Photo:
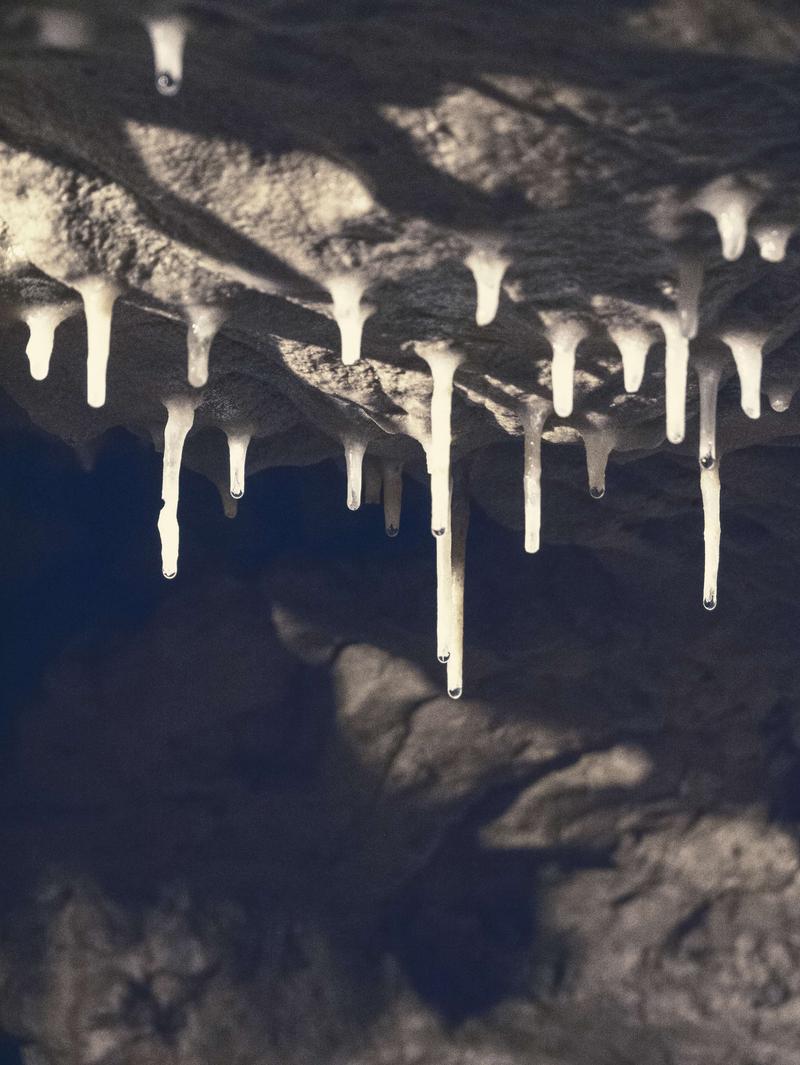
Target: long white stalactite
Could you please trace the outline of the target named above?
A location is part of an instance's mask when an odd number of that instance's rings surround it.
[[[182,455],[186,437],[193,424],[195,409],[199,401],[185,396],[178,396],[163,401],[167,411],[167,420],[164,432],[163,467],[162,478],[162,508],[157,522],[161,540],[162,560],[162,571],[165,578],[172,579],[177,575],[180,537],[178,518],[179,486]]]

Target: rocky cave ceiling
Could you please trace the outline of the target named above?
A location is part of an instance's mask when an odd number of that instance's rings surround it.
[[[140,583],[146,567],[176,576],[180,536],[201,520],[200,477],[218,490],[228,518],[280,467],[296,476],[302,504],[264,489],[252,512],[277,529],[304,514],[295,554],[236,576],[182,556],[180,577],[100,650],[72,638],[106,621],[68,612],[38,677],[15,703],[0,795],[0,831],[8,867],[0,957],[0,1021],[28,1065],[419,1064],[510,1065],[789,1065],[800,1060],[800,853],[800,716],[795,675],[800,497],[797,469],[800,308],[800,10],[790,0],[336,0],[210,0],[189,4],[30,1],[0,9],[0,427],[6,455],[6,533],[10,663],[46,624],[29,616],[73,557],[62,547],[102,525],[103,551]],[[118,509],[138,492],[151,501],[129,525],[155,547],[139,555],[96,501],[67,519],[63,496],[84,493],[68,444]],[[383,504],[386,543],[325,554],[326,521],[344,543],[362,502]],[[232,554],[256,540],[241,513],[224,540]],[[62,511],[18,501],[50,487]]]

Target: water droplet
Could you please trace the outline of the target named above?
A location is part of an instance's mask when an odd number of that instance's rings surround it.
[[[231,489],[230,493],[231,497],[238,500],[243,497],[244,492],[241,488]]]
[[[160,72],[156,78],[156,88],[161,95],[168,96],[176,96],[180,89],[180,83],[167,72]]]
[[[590,496],[594,499],[601,499],[605,494],[605,489],[597,486],[593,486],[589,488]]]
[[[707,469],[711,469],[714,465],[715,459],[713,455],[708,453],[701,456],[699,461],[702,468]]]
[[[448,690],[448,695],[453,699],[459,699],[462,694],[462,687],[455,687]]]
[[[174,579],[177,575],[177,571],[168,572],[164,570],[162,572],[165,579],[170,580]]]
[[[432,534],[437,537],[443,536],[446,530],[445,526],[440,528],[432,529]]]
[[[443,664],[449,660],[450,656],[449,651],[448,653],[437,655],[438,661]]]
[[[715,609],[716,605],[716,598],[707,597],[703,599],[703,605],[705,609],[710,611]]]
[[[399,533],[399,528],[394,526],[390,526],[386,528],[386,535],[391,538],[397,537]]]

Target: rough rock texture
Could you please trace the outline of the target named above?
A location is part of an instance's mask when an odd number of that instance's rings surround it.
[[[724,262],[713,222],[693,201],[709,180],[733,174],[755,197],[750,229],[797,219],[800,18],[793,4],[767,0],[567,2],[194,3],[184,85],[176,98],[156,95],[142,19],[156,6],[64,3],[89,18],[90,37],[74,52],[37,44],[37,3],[9,12],[0,49],[0,429],[10,457],[34,425],[92,456],[104,432],[120,425],[160,447],[164,398],[186,392],[187,308],[220,305],[229,316],[215,343],[185,463],[225,489],[224,427],[255,428],[247,472],[338,457],[344,432],[365,432],[371,453],[403,460],[421,480],[431,378],[414,345],[445,341],[467,357],[456,377],[453,446],[477,513],[468,550],[466,699],[447,701],[432,665],[432,574],[421,545],[381,560],[308,550],[234,576],[190,544],[188,578],[123,627],[77,612],[74,639],[54,639],[43,685],[30,684],[15,711],[0,784],[1,895],[0,1022],[32,1065],[424,1065],[789,1065],[800,1060],[799,790],[797,409],[745,419],[732,362],[716,333],[735,324],[767,332],[764,387],[796,388],[797,243],[780,264],[763,261],[752,239],[738,262]],[[690,377],[686,443],[667,450],[663,440],[663,336],[647,314],[673,308],[681,253],[706,257],[695,354],[726,354],[720,403],[724,534],[719,617],[700,609],[702,537],[695,451],[697,391]],[[40,635],[30,617],[76,558],[114,574],[109,559],[80,553],[87,526],[74,517],[51,531],[15,497],[75,489],[68,460],[51,450],[52,478],[37,465],[5,483],[22,531],[0,564],[19,632]],[[551,394],[547,321],[562,312],[587,328],[577,359],[575,416],[547,423],[542,558],[523,558],[519,400]],[[85,329],[74,284],[101,273],[118,283],[106,406],[85,406]],[[344,367],[326,283],[341,272],[357,272],[371,305],[360,364]],[[608,413],[627,434],[602,504],[588,498],[576,432]],[[463,261],[473,247],[500,248],[510,261],[495,323],[476,326],[474,283]],[[29,379],[23,312],[47,303],[67,304],[47,381]],[[642,392],[628,395],[608,328],[632,318],[645,324],[653,339]],[[120,570],[143,561],[116,539]],[[195,480],[186,522],[204,510]],[[312,498],[320,483],[298,471]]]

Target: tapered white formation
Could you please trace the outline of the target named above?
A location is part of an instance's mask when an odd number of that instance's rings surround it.
[[[486,326],[494,320],[498,309],[501,286],[504,275],[510,264],[510,260],[501,255],[496,249],[486,248],[479,248],[472,251],[465,261],[465,265],[471,270],[475,281],[477,299],[475,321],[480,326]]]
[[[398,535],[400,527],[403,482],[402,471],[402,464],[391,460],[386,460],[382,465],[384,519],[386,535],[393,538]]]
[[[704,266],[702,258],[698,255],[685,252],[679,256],[678,271],[679,276],[676,297],[677,311],[682,335],[688,339],[692,339],[696,337],[698,329],[700,293],[702,288],[704,273]]]
[[[634,323],[628,323],[609,326],[608,331],[610,337],[619,350],[622,359],[624,386],[626,392],[633,393],[637,392],[641,385],[644,373],[647,355],[652,344],[652,337],[644,326]]]
[[[653,311],[650,316],[661,328],[665,338],[665,397],[667,438],[672,443],[680,443],[684,439],[685,428],[686,383],[689,352],[689,342],[682,333],[677,315],[669,312]]]
[[[773,263],[782,261],[785,257],[788,243],[796,227],[790,224],[761,224],[753,228],[753,236],[758,246],[761,257],[765,260]]]
[[[721,531],[720,524],[720,489],[719,466],[716,464],[708,469],[701,469],[700,479],[704,520],[704,569],[703,604],[706,609],[713,610],[717,602],[717,579],[718,573]]]
[[[73,312],[69,305],[60,305],[35,305],[23,313],[23,318],[29,329],[29,338],[26,348],[32,379],[43,380],[47,377],[53,349],[55,331],[58,325]]]
[[[573,407],[574,377],[576,350],[581,341],[589,334],[582,322],[576,319],[548,315],[543,313],[542,317],[545,322],[545,332],[552,348],[551,374],[553,403],[556,414],[560,417],[567,417],[572,413]]]
[[[736,260],[743,254],[748,234],[748,223],[750,215],[759,202],[760,196],[751,188],[743,185],[731,176],[727,175],[712,182],[697,194],[693,203],[698,209],[711,215],[715,220],[720,237],[723,257],[730,262]]]
[[[451,627],[449,649],[450,653],[447,662],[447,688],[449,696],[454,699],[460,698],[463,690],[464,605],[466,544],[469,516],[469,502],[464,490],[454,493],[452,512],[451,549]]]
[[[180,90],[183,78],[184,54],[186,39],[190,29],[190,21],[181,15],[172,15],[167,17],[150,19],[146,24],[153,51],[156,87],[159,93],[165,96],[175,96]]]
[[[541,443],[546,420],[552,410],[552,406],[548,401],[532,396],[523,401],[520,408],[520,418],[523,427],[524,439],[523,491],[524,501],[524,548],[527,553],[538,552],[540,545],[541,511]]]
[[[443,536],[447,530],[449,522],[450,502],[451,421],[453,381],[456,370],[463,360],[463,356],[441,343],[416,344],[417,353],[428,363],[432,378],[432,389],[430,409],[430,438],[426,450],[427,464],[431,486],[431,530],[434,536]]]
[[[158,528],[161,540],[162,571],[165,578],[172,579],[177,575],[180,534],[177,514],[179,497],[179,481],[182,455],[185,439],[193,424],[195,407],[198,401],[192,398],[181,396],[165,400],[164,405],[167,410],[167,420],[164,432],[162,487],[162,498],[163,504],[158,521]]]
[[[442,536],[436,538],[437,621],[437,657],[439,662],[444,663],[449,660],[451,652],[451,642],[453,627],[453,582],[452,559],[452,532],[450,526]]]
[[[708,469],[714,467],[717,459],[716,450],[716,432],[717,400],[722,371],[722,362],[717,356],[705,354],[694,359],[694,368],[698,378],[700,415],[698,450],[698,457],[701,468]]]
[[[106,394],[106,378],[109,355],[112,317],[114,304],[121,291],[117,284],[101,276],[91,276],[72,284],[82,297],[87,329],[87,401],[90,406],[100,408],[105,404]]]
[[[367,445],[366,439],[355,434],[349,434],[342,438],[345,458],[347,481],[347,507],[353,511],[360,509],[362,498],[362,477],[363,461]]]
[[[210,350],[215,337],[227,317],[227,313],[221,307],[210,305],[192,305],[187,308],[188,325],[187,338],[187,376],[189,384],[195,387],[203,387],[207,382]]]
[[[229,493],[232,498],[238,500],[243,496],[245,488],[245,470],[247,450],[252,436],[251,432],[243,431],[226,433],[228,442],[229,456]]]
[[[734,357],[740,384],[741,408],[748,417],[755,419],[759,417],[761,412],[760,399],[762,364],[763,359],[762,350],[767,338],[767,333],[744,330],[730,330],[720,334],[720,338],[730,349]]]
[[[608,459],[617,443],[617,435],[610,425],[586,426],[580,430],[584,444],[586,457],[589,491],[592,498],[599,499],[605,495],[605,478]]]
[[[362,299],[366,286],[364,281],[358,274],[348,274],[334,276],[327,281],[326,285],[333,302],[333,315],[339,329],[341,338],[341,357],[344,365],[353,365],[360,360],[363,329],[364,323],[374,310],[369,304],[362,304]]]

